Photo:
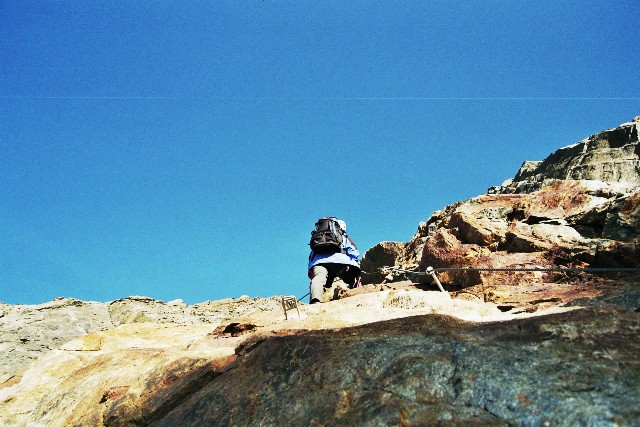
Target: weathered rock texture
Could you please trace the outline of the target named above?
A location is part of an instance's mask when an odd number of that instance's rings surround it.
[[[593,180],[614,183],[622,183],[621,187],[631,191],[640,189],[640,145],[638,139],[638,127],[640,120],[640,116],[635,118],[632,122],[624,123],[617,128],[606,130],[591,136],[575,144],[562,148],[553,153],[543,161],[525,161],[514,179],[507,182],[500,187],[494,187],[490,191],[503,193],[526,192],[531,192],[542,188],[548,180]]]
[[[418,231],[408,243],[382,242],[366,252],[363,262],[365,268],[364,283],[384,283],[408,279],[429,282],[430,276],[401,274],[394,276],[380,274],[380,267],[396,265],[405,270],[424,272],[427,267],[442,268],[640,268],[640,147],[637,128],[640,117],[633,121],[600,133],[571,146],[560,149],[541,162],[526,162],[513,180],[500,187],[492,187],[487,194],[448,206],[436,212],[425,222],[420,224]],[[450,291],[463,290],[474,293],[485,300],[514,305],[529,305],[541,302],[568,302],[582,293],[599,294],[607,283],[620,283],[620,278],[613,273],[590,275],[568,270],[563,273],[478,271],[476,270],[439,272],[439,278]],[[623,282],[628,286],[638,282],[638,273],[627,276]]]
[[[441,425],[597,425],[632,424],[640,419],[640,363],[634,355],[640,348],[638,318],[621,311],[585,310],[578,312],[504,324],[472,325],[445,316],[433,315],[379,323],[337,331],[322,331],[270,339],[258,338],[238,349],[237,356],[224,372],[208,366],[206,372],[215,378],[193,389],[186,399],[152,425],[201,425],[203,420],[223,425]],[[612,317],[619,323],[616,334],[607,333]]]
[[[25,368],[30,363],[45,352],[58,347],[73,338],[93,332],[111,329],[114,327],[105,304],[68,299],[60,299],[47,303],[33,306],[27,305],[0,305],[0,373],[0,383]]]
[[[218,324],[133,323],[79,337],[45,354],[20,375],[0,385],[0,425],[14,426],[125,425],[292,425],[569,425],[634,425],[640,418],[639,311],[603,301],[588,308],[556,308],[535,314],[504,312],[492,303],[452,299],[445,293],[403,289],[363,294],[323,304],[300,306],[301,314],[285,322],[283,312],[269,311],[240,316]]]
[[[93,332],[109,330],[123,324],[146,323],[204,324],[210,325],[258,312],[280,310],[281,302],[278,298],[265,299],[242,297],[236,300],[230,299],[206,302],[188,307],[180,301],[166,303],[146,297],[133,296],[108,303],[86,302],[68,298],[60,298],[45,304],[33,305],[0,305],[0,383],[27,367],[31,362],[49,350],[56,349],[61,345],[73,339]]]

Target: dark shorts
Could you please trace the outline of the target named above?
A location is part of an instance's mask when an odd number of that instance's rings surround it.
[[[328,273],[327,283],[326,283],[325,287],[330,287],[332,284],[334,279],[338,277],[347,284],[351,287],[353,287],[357,279],[360,275],[361,271],[359,267],[351,265],[340,264],[332,263],[323,263],[319,264],[327,269]]]

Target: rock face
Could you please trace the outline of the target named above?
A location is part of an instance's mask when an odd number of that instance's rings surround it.
[[[489,192],[511,193],[530,192],[538,190],[549,180],[591,180],[623,184],[628,191],[638,191],[640,187],[640,146],[638,138],[638,127],[640,123],[640,115],[631,122],[624,123],[617,128],[606,130],[591,136],[577,143],[560,149],[553,153],[543,161],[534,162],[528,161],[524,162],[514,179],[500,187],[493,187]]]
[[[33,306],[23,305],[12,306],[8,305],[0,306],[0,369],[0,383],[4,382],[14,374],[22,370],[34,360],[45,352],[58,347],[73,338],[93,332],[111,329],[114,327],[105,304],[87,302],[71,299],[59,299],[48,303]]]
[[[445,207],[420,224],[418,231],[408,243],[386,242],[379,244],[366,253],[363,262],[371,273],[383,267],[397,265],[403,269],[424,272],[427,267],[484,269],[507,268],[640,268],[640,147],[637,128],[640,121],[638,116],[634,121],[592,136],[571,146],[560,149],[541,162],[525,162],[515,178],[502,186],[489,188],[489,193]],[[572,293],[565,284],[579,282],[585,292],[595,293],[608,280],[617,280],[612,274],[588,277],[578,273],[504,272],[470,270],[460,271],[439,272],[439,278],[450,291],[465,289],[487,300],[516,305],[525,305],[548,298],[570,297]],[[365,275],[365,283],[378,283],[407,279],[406,273],[392,278],[378,274]],[[428,281],[429,277],[424,274],[413,279]],[[627,283],[637,281],[636,274],[627,278]],[[505,292],[506,284],[513,288]]]
[[[203,419],[221,425],[280,425],[284,419],[288,425],[547,425],[603,425],[631,423],[640,419],[640,362],[632,355],[640,350],[637,317],[620,312],[586,310],[578,312],[504,324],[494,323],[480,327],[438,315],[414,317],[408,320],[390,321],[337,331],[312,332],[300,335],[256,340],[238,349],[236,358],[224,372],[209,370],[216,378],[192,390],[192,394],[171,411],[150,425],[201,425]],[[615,336],[604,332],[612,316],[623,324]]]
[[[146,297],[133,296],[108,303],[86,302],[68,298],[60,298],[45,304],[33,305],[0,305],[0,384],[22,370],[44,353],[80,336],[99,331],[111,330],[120,325],[140,323],[205,324],[210,325],[258,312],[281,309],[281,303],[277,298],[259,299],[245,297],[235,300],[231,299],[201,303],[188,307],[179,302],[166,303]]]
[[[187,426],[192,425],[555,425],[633,425],[640,417],[640,362],[636,356],[640,350],[640,312],[603,299],[587,308],[556,308],[533,315],[523,312],[502,312],[496,304],[450,298],[447,293],[413,290],[372,292],[322,304],[300,306],[301,315],[285,320],[282,311],[264,311],[243,315],[218,324],[133,323],[81,336],[45,354],[14,380],[0,384],[0,425],[14,426],[123,425]],[[640,298],[628,295],[638,306]]]

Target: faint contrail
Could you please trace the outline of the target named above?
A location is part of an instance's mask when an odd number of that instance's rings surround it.
[[[58,99],[80,100],[84,99],[107,100],[177,100],[183,99],[206,100],[244,100],[248,101],[255,100],[314,100],[321,101],[325,100],[330,101],[335,100],[356,101],[360,100],[387,101],[418,101],[422,100],[429,101],[438,101],[442,100],[447,101],[506,101],[515,100],[536,101],[540,100],[545,101],[560,101],[567,100],[572,101],[595,100],[640,100],[640,97],[226,97],[204,96],[32,96],[10,95],[0,95],[0,99],[31,99],[35,100]]]

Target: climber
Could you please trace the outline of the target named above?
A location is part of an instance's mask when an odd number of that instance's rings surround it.
[[[322,301],[322,296],[325,288],[330,288],[337,276],[351,288],[360,286],[360,269],[359,252],[355,244],[346,233],[346,223],[333,217],[325,217],[318,220],[312,233],[310,242],[311,252],[309,256],[308,273],[310,280],[310,303],[313,304]]]

